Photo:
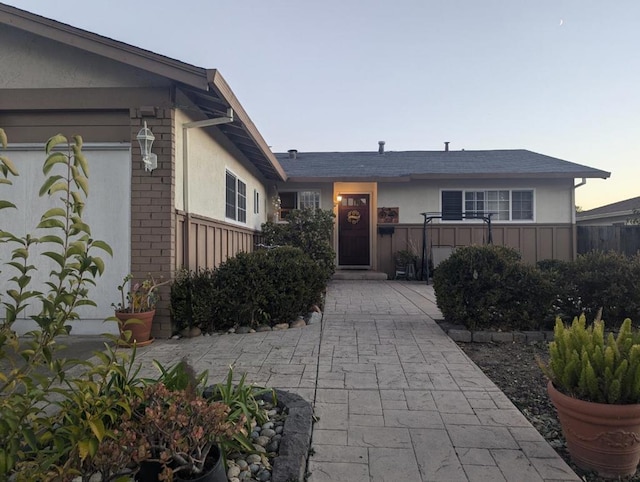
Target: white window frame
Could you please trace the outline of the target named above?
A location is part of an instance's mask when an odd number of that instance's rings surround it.
[[[247,183],[230,169],[226,169],[225,176],[225,219],[233,221],[242,224],[247,224]],[[233,216],[230,216],[229,207],[231,206],[228,201],[229,191],[227,184],[227,178],[230,176],[234,178],[234,188],[233,192],[234,200],[233,210],[234,210]],[[240,185],[244,186],[244,194],[241,193]]]
[[[473,210],[466,210],[467,197],[467,193],[484,193],[483,199],[480,201],[484,203],[484,213],[495,212],[486,207],[489,202],[501,202],[498,200],[489,200],[488,192],[508,192],[509,219],[500,219],[496,216],[492,216],[491,221],[494,223],[536,223],[536,211],[535,207],[536,191],[534,188],[523,187],[521,188],[501,187],[499,188],[444,188],[440,189],[439,200],[441,214],[443,211],[442,200],[443,192],[461,192],[461,197],[462,213],[473,212]],[[513,219],[513,192],[530,192],[531,194],[532,210],[532,219]],[[470,217],[471,218],[455,219],[440,219],[444,223],[479,223],[484,221],[481,219]],[[478,200],[474,201],[477,205]]]
[[[312,208],[318,209],[322,209],[321,195],[321,191],[317,189],[302,189],[298,190],[292,190],[280,191],[280,194],[291,193],[295,193],[295,206],[292,208],[287,208],[287,213],[292,210],[301,209],[307,208],[309,206],[301,207],[301,200],[302,194],[312,193],[316,199],[318,204]],[[281,221],[286,221],[286,216],[284,219],[282,216],[282,208],[281,206],[279,216]]]

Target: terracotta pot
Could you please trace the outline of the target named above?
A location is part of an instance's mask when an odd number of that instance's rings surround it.
[[[571,457],[577,466],[587,470],[595,470],[600,475],[607,478],[623,477],[633,475],[640,461],[640,404],[632,404],[624,405],[593,403],[566,396],[554,388],[550,381],[547,386],[549,397],[556,408]]]
[[[115,315],[121,322],[121,336],[124,340],[124,335],[123,331],[131,331],[131,337],[128,341],[131,343],[136,342],[137,346],[141,346],[145,344],[151,343],[151,330],[153,318],[155,314],[155,310],[150,311],[135,313],[116,312]],[[127,323],[128,321],[134,319],[141,320],[141,323]]]

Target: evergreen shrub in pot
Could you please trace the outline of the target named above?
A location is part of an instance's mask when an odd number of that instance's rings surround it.
[[[587,470],[594,470],[604,477],[622,477],[634,474],[640,460],[640,332],[632,328],[630,319],[625,319],[616,337],[611,332],[605,337],[605,325],[598,315],[593,324],[587,326],[586,317],[583,315],[574,319],[571,325],[565,325],[558,317],[554,332],[554,341],[549,344],[549,364],[541,363],[542,369],[549,378],[548,393],[557,410],[569,452],[576,465]]]

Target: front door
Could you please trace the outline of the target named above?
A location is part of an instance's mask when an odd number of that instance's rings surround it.
[[[367,194],[343,194],[342,199],[339,205],[338,216],[338,264],[341,266],[357,266],[368,267],[370,264],[370,210],[369,206],[370,196]]]

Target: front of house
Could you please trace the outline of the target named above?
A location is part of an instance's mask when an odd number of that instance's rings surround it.
[[[12,190],[3,186],[2,197],[23,208],[4,219],[2,229],[21,234],[32,231],[49,202],[38,198],[44,142],[57,133],[82,136],[91,171],[86,216],[93,237],[110,243],[114,253],[92,294],[98,308],[81,307],[81,322],[74,323],[74,334],[91,334],[117,330],[101,323],[113,313],[111,304],[118,301],[117,287],[128,272],[138,281],[151,274],[173,280],[178,269],[213,268],[240,251],[251,251],[262,224],[269,219],[286,220],[288,210],[307,207],[333,209],[337,216],[334,240],[337,268],[381,271],[393,276],[395,251],[407,249],[430,256],[440,247],[451,247],[492,242],[517,247],[528,262],[546,258],[571,259],[575,254],[574,183],[575,178],[607,178],[609,173],[526,151],[384,152],[383,146],[370,152],[310,153],[292,151],[276,157],[219,72],[198,67],[5,5],[0,4],[0,65],[0,126],[6,131],[10,144],[6,155],[15,161],[22,175]],[[164,337],[172,334],[168,286],[164,286],[154,322],[153,336]],[[137,139],[145,124],[155,138],[151,151],[157,158],[157,167],[148,172]],[[33,327],[27,310],[20,332]],[[0,284],[6,283],[11,270],[0,272]],[[7,261],[9,252],[0,248],[0,260]],[[39,272],[48,273],[50,268],[44,261]]]
[[[287,174],[287,182],[277,184],[283,212],[291,208],[318,207],[334,210],[337,217],[334,246],[337,252],[337,269],[368,269],[394,274],[393,253],[408,249],[429,261],[438,248],[449,248],[491,242],[516,248],[525,261],[532,263],[544,259],[573,259],[576,252],[574,207],[575,203],[575,179],[608,178],[607,172],[524,150],[454,151],[447,148],[441,151],[415,151],[403,152],[385,151],[382,141],[378,149],[365,152],[300,152],[293,150],[276,156]]]

